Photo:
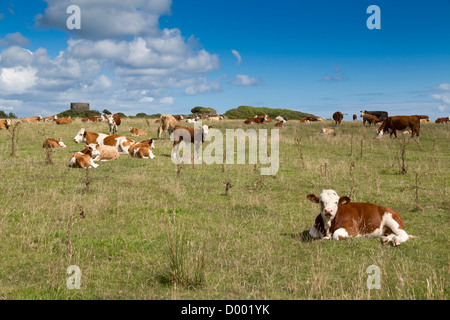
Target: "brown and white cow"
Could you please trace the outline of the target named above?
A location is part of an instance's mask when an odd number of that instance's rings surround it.
[[[158,128],[158,138],[161,139],[161,133],[164,132],[164,139],[166,139],[166,135],[167,131],[169,133],[169,137],[172,137],[172,134],[174,130],[178,120],[173,116],[171,115],[166,115],[162,114],[160,118],[160,125]]]
[[[103,145],[103,140],[108,136],[107,134],[99,133],[94,133],[86,131],[85,128],[81,128],[73,140],[77,143],[96,144]]]
[[[311,122],[315,121],[319,121],[319,118],[314,116],[310,116],[306,117],[307,120]]]
[[[284,123],[284,121],[280,121],[275,123],[275,127],[283,127]]]
[[[118,152],[116,147],[107,145],[92,144],[88,145],[91,147],[99,153],[94,159],[93,157],[93,161],[110,161],[115,160],[119,158],[119,152]]]
[[[51,116],[44,118],[44,122],[48,122],[57,121],[58,118],[57,115],[53,115],[55,116]]]
[[[52,138],[48,138],[44,141],[43,146],[43,148],[65,148],[66,146],[62,141],[61,139],[57,140]]]
[[[304,123],[309,123],[310,122],[307,118],[303,118],[299,120],[301,121],[299,122]]]
[[[103,115],[99,116],[93,116],[84,118],[80,121],[85,122],[102,122],[106,120]]]
[[[66,117],[68,118],[60,118],[56,120],[56,124],[59,125],[71,124],[72,122],[72,121],[71,117]]]
[[[87,168],[91,167],[96,168],[99,166],[93,162],[93,158],[97,156],[99,152],[90,146],[86,145],[84,149],[81,151],[74,154],[71,158],[69,162],[69,167],[78,168]]]
[[[108,124],[109,126],[110,134],[116,134],[118,130],[118,127],[121,123],[121,119],[119,115],[118,114],[114,114],[107,117]]]
[[[418,118],[419,116],[420,122],[430,122],[431,120],[430,121],[429,116],[425,115],[416,115]]]
[[[327,128],[322,128],[320,133],[323,134],[334,134],[335,132],[335,130]]]
[[[132,127],[130,127],[128,131],[131,132],[132,137],[133,136],[146,136],[147,134],[147,132],[143,130]]]
[[[11,125],[12,124],[11,119],[3,119],[5,120],[0,120],[0,130],[8,130]]]
[[[383,133],[390,130],[390,136],[391,138],[393,133],[397,139],[397,130],[404,130],[410,128],[412,132],[411,139],[415,135],[419,138],[420,124],[420,119],[416,116],[395,116],[386,118],[380,127],[377,131],[377,137],[382,137]]]
[[[223,116],[214,116],[212,117],[208,117],[207,120],[210,121],[218,121],[223,120]]]
[[[311,202],[320,204],[320,213],[316,218],[314,224],[309,233],[312,238],[342,240],[351,237],[376,237],[380,238],[383,244],[391,242],[395,247],[413,237],[407,234],[405,230],[403,221],[399,213],[391,208],[370,203],[365,203],[351,202],[348,196],[339,197],[335,190],[323,190],[319,197],[312,193],[306,196]]]
[[[245,124],[254,124],[252,123],[260,124],[264,123],[269,122],[269,119],[266,114],[265,116],[256,116],[252,118],[250,118],[244,121]],[[271,119],[270,121],[272,121]]]
[[[208,132],[211,127],[204,125],[201,127],[193,128],[182,126],[176,125],[173,134],[174,141],[173,145],[172,158],[178,158],[178,146],[181,141],[183,141],[188,144],[193,143],[196,149],[196,153],[200,158],[200,154],[199,150],[201,145],[205,140],[205,138],[208,134]]]
[[[152,159],[155,157],[153,153],[153,147],[154,147],[152,139],[148,139],[138,143],[132,144],[128,150],[128,151],[131,157],[136,158],[148,159]]]
[[[381,121],[377,116],[369,114],[364,114],[363,117],[363,126],[365,126],[366,122],[368,122],[370,127],[373,123],[374,126],[376,123],[382,122]]]
[[[343,118],[343,114],[339,111],[338,111],[334,113],[332,117],[333,117],[333,121],[334,120],[336,125],[342,124],[341,123],[341,122]]]
[[[33,117],[30,117],[22,119],[21,118],[21,122],[30,123],[35,123],[41,121],[43,119],[42,116],[37,116]]]
[[[441,117],[443,118],[437,118],[435,122],[436,123],[440,124],[439,123],[447,124],[449,120],[449,118],[445,117]]]

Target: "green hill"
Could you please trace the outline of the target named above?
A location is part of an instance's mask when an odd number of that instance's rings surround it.
[[[245,106],[240,106],[240,107],[233,109],[228,110],[224,115],[230,119],[246,119],[256,116],[254,115],[262,116],[267,115],[272,119],[278,116],[286,116],[290,120],[298,120],[305,117],[312,115],[313,114],[303,113],[303,112],[286,109],[276,108],[259,107]]]

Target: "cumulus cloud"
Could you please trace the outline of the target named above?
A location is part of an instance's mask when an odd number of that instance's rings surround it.
[[[236,78],[231,82],[229,83],[235,86],[257,86],[262,84],[262,80],[256,77],[252,77],[248,75],[242,74],[238,74],[234,77]]]
[[[448,83],[443,83],[438,86],[434,88],[434,92],[430,95],[431,98],[437,101],[440,105],[438,106],[438,110],[443,113],[445,111],[450,108],[450,84]]]
[[[22,46],[26,47],[30,45],[31,43],[29,39],[25,37],[19,32],[14,32],[16,33],[9,33],[5,36],[6,37],[0,38],[0,46],[13,46],[17,45],[18,46]]]
[[[342,69],[341,64],[335,64],[334,67],[334,72],[331,74],[326,74],[322,76],[322,81],[329,83],[336,82],[342,82],[348,80],[346,76],[346,72],[343,70]]]
[[[236,50],[232,49],[231,51],[234,56],[235,56],[237,60],[236,62],[239,66],[241,63],[242,59],[240,53]]]
[[[23,48],[27,43],[26,38],[19,33],[6,35],[0,42],[10,46],[0,51],[0,94],[6,99],[15,99],[18,94],[23,102],[22,107],[31,101],[37,109],[42,101],[42,110],[51,106],[60,110],[62,105],[81,98],[92,103],[93,109],[97,102],[113,111],[115,105],[126,110],[135,110],[139,112],[143,106],[153,108],[173,106],[176,102],[172,96],[182,94],[191,95],[220,90],[220,81],[206,81],[207,74],[220,68],[220,61],[218,55],[209,52],[201,46],[199,40],[192,36],[185,38],[179,28],[160,28],[158,20],[161,16],[170,13],[171,0],[154,0],[150,1],[134,0],[129,1],[109,0],[46,0],[47,8],[44,13],[35,17],[36,24],[43,33],[46,28],[56,28],[70,34],[65,48],[55,57],[50,57],[46,48],[39,48],[33,51]],[[69,16],[66,12],[68,5],[79,5],[81,12],[81,30],[67,30],[66,21]]]
[[[125,1],[119,0],[98,1],[86,0],[46,0],[47,4],[44,14],[38,14],[35,18],[37,26],[44,28],[56,28],[73,33],[73,34],[84,38],[97,39],[123,38],[131,36],[137,36],[155,34],[159,33],[159,16],[170,13],[171,0],[154,0],[150,1],[134,0]],[[76,5],[80,8],[81,14],[81,29],[77,29],[67,30],[66,21],[69,16],[66,12],[67,7],[71,5]]]

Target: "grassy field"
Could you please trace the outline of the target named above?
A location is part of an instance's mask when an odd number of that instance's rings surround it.
[[[333,121],[305,124],[291,120],[280,131],[280,168],[275,176],[260,176],[261,165],[183,165],[179,168],[170,160],[171,140],[156,140],[155,159],[133,159],[125,155],[113,162],[100,162],[97,169],[69,169],[67,165],[72,154],[84,148],[71,140],[82,126],[93,132],[108,132],[107,124],[84,124],[78,119],[72,125],[58,126],[53,123],[23,124],[19,126],[16,157],[11,157],[11,134],[0,130],[0,253],[0,299],[449,299],[448,263],[450,126],[422,123],[420,141],[375,137],[375,128],[362,127],[362,122],[343,122],[333,137],[317,134],[322,127],[335,128]],[[394,208],[402,215],[407,233],[417,236],[398,247],[384,246],[377,239],[355,238],[342,241],[310,241],[306,236],[320,208],[307,200],[307,193],[320,193],[323,188],[335,189],[340,196],[352,194],[352,201],[370,202]],[[149,131],[149,137],[156,137],[157,125],[142,119],[124,119],[118,133],[131,137],[127,129],[132,126]],[[67,267],[77,265],[81,271],[81,289],[67,289]],[[50,153],[51,165],[42,144],[46,137],[62,138],[67,147]],[[369,290],[367,268],[373,264],[380,268],[381,288]],[[210,123],[223,132],[228,128],[249,128],[239,119]],[[403,145],[406,174],[401,174]],[[274,128],[273,122],[256,128]],[[233,185],[225,195],[226,181]]]

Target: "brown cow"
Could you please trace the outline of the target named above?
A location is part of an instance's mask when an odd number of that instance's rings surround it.
[[[353,116],[353,121],[356,121],[357,120],[357,116],[355,113]]]
[[[147,135],[147,132],[143,130],[132,127],[130,127],[129,130],[130,131],[132,136],[143,136]]]
[[[86,145],[84,149],[81,151],[74,154],[71,158],[69,162],[69,167],[78,168],[87,168],[91,167],[95,168],[99,166],[93,162],[93,157],[97,156],[99,152],[90,146]]]
[[[92,160],[95,161],[110,161],[118,159],[119,155],[119,152],[118,152],[116,147],[108,145],[90,144],[90,145],[93,149],[98,151],[99,155]]]
[[[130,146],[135,142],[127,137],[119,135],[108,135],[101,133],[97,133],[87,132],[83,127],[77,134],[74,138],[74,141],[77,143],[95,144],[104,145],[108,145],[116,147],[117,151],[122,154],[127,154]]]
[[[0,130],[8,130],[12,123],[10,119],[3,119],[5,120],[0,120]]]
[[[160,125],[158,128],[158,138],[161,139],[161,135],[163,131],[164,133],[164,139],[166,139],[167,131],[169,134],[169,138],[171,137],[176,125],[177,121],[177,120],[174,116],[170,115],[166,115],[162,114],[160,118]]]
[[[322,128],[320,133],[323,134],[334,134],[335,132],[335,130],[326,128]]]
[[[256,116],[252,118],[250,118],[243,122],[246,124],[254,124],[252,123],[261,124],[267,122],[269,118],[268,118],[266,114],[265,116]]]
[[[373,123],[374,126],[376,123],[382,122],[381,121],[377,116],[369,114],[364,114],[363,117],[363,126],[365,126],[365,123],[368,122],[370,127]]]
[[[176,125],[173,134],[174,141],[173,146],[172,157],[177,159],[178,155],[178,146],[181,141],[183,141],[186,143],[193,143],[196,149],[196,153],[200,158],[199,148],[200,150],[200,144],[204,142],[210,128],[206,124],[199,128],[193,128],[182,126]],[[188,139],[185,142],[184,138]]]
[[[131,145],[128,151],[131,157],[135,158],[152,159],[155,157],[152,151],[154,147],[153,141],[152,139],[148,139]]]
[[[44,122],[49,122],[56,121],[58,119],[57,115],[53,115],[55,116],[51,116],[44,118]]]
[[[67,146],[60,140],[62,139],[57,140],[52,138],[48,138],[44,141],[43,146],[43,148],[60,148],[60,147],[64,148]]]
[[[311,122],[315,121],[319,121],[319,119],[317,117],[313,116],[309,116],[305,118],[307,119],[307,120]]]
[[[93,116],[84,118],[80,121],[85,122],[101,122],[105,121],[105,119],[103,115],[99,116]]]
[[[427,115],[417,115],[415,116],[419,117],[421,123],[422,122],[431,122],[431,121]],[[422,121],[423,120],[425,121]]]
[[[335,190],[323,190],[319,197],[312,193],[306,196],[311,202],[320,204],[320,213],[316,218],[313,226],[309,232],[310,236],[314,238],[341,240],[351,237],[363,236],[380,238],[383,244],[391,242],[395,247],[413,237],[407,234],[405,230],[403,221],[399,213],[391,208],[370,203],[362,203],[352,202],[348,196],[339,197]]]
[[[121,119],[119,115],[118,114],[114,114],[107,117],[110,133],[115,134],[117,133],[118,129],[118,127],[121,123]]]
[[[440,123],[447,124],[448,120],[448,119],[447,117],[443,117],[441,118],[437,118],[435,122],[436,123]]]
[[[34,117],[30,117],[22,119],[21,120],[22,122],[31,123],[35,123],[41,121],[43,119],[42,116],[36,116]]]
[[[72,121],[71,117],[66,117],[68,118],[60,118],[56,120],[56,124],[58,125],[71,124],[72,122]]]
[[[418,116],[395,116],[386,118],[380,127],[377,131],[377,137],[382,137],[383,133],[390,130],[390,136],[391,138],[393,133],[397,139],[397,130],[404,130],[410,128],[412,132],[411,137],[414,137],[414,133],[418,138],[419,136],[420,126],[420,122]]]
[[[284,121],[280,121],[275,123],[275,127],[283,127],[284,123]]]
[[[343,114],[340,112],[338,111],[334,113],[332,117],[333,117],[333,120],[335,120],[335,124],[338,125],[340,124],[343,118]]]

